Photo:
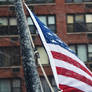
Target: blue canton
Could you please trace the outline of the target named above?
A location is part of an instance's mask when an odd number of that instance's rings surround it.
[[[41,29],[47,43],[55,44],[60,46],[64,48],[65,49],[66,49],[71,52],[74,53],[67,45],[68,44],[66,44],[54,33],[44,24],[37,18],[38,17],[34,15]]]

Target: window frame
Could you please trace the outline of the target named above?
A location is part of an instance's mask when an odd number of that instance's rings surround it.
[[[54,14],[52,15],[38,15],[38,17],[41,16],[45,16],[46,18],[46,24],[48,25],[45,25],[49,28],[50,25],[54,25],[55,29],[55,31],[51,30],[52,31],[56,33],[57,32],[56,29],[56,15]],[[49,24],[48,19],[48,17],[52,17],[50,16],[54,17],[55,21],[55,24]]]
[[[87,61],[85,61],[85,63],[90,62],[89,59],[89,55],[90,53],[88,51],[88,45],[92,45],[92,43],[88,44],[69,44],[69,46],[74,46],[75,48],[75,54],[78,55],[78,45],[85,45],[86,47],[86,55]],[[92,52],[91,51],[91,53],[92,53]],[[83,62],[84,62],[84,61],[83,60]],[[92,61],[91,60],[91,62],[92,62]]]
[[[20,81],[20,85],[19,89],[20,87],[20,92],[22,92],[21,87],[22,89],[22,82],[21,78],[19,78],[15,77],[17,78],[13,78],[9,79],[11,78],[7,78],[3,79],[5,78],[0,78],[0,80],[8,80],[10,84],[10,86],[11,92],[13,92],[13,81],[15,80],[19,80]]]
[[[50,26],[52,26],[56,29],[50,31],[54,31],[52,32],[57,33],[57,32],[56,28],[57,30],[56,23],[56,15],[55,14],[49,15],[50,14],[46,15],[48,14],[44,15],[38,15],[37,14],[38,18],[42,16],[45,17],[46,17],[46,23],[47,25],[46,26],[50,29],[49,25]],[[48,20],[49,16],[50,18],[51,16],[55,18],[54,19],[55,23],[53,24],[49,24]],[[34,26],[35,28],[34,22],[32,26]],[[32,33],[34,34],[38,33],[36,32]],[[29,17],[31,16],[26,16]],[[29,24],[29,26],[30,26],[30,25]]]
[[[14,25],[10,25],[10,20],[11,18],[15,18],[16,20],[16,17],[14,16],[1,16],[0,18],[6,18],[7,20],[7,26],[3,26],[4,25],[0,26],[0,27],[5,28],[6,27],[7,29],[7,33],[1,34],[0,33],[0,37],[5,36],[11,37],[12,36],[18,36],[18,32],[17,25],[12,26]],[[11,32],[13,27],[13,33],[10,32],[10,30]],[[3,30],[3,31],[4,32],[6,29]],[[1,30],[2,32],[2,29]],[[14,32],[14,30],[15,30],[15,31]]]
[[[86,20],[86,15],[92,15],[92,13],[77,13],[75,14],[66,14],[66,18],[67,31],[69,33],[73,33],[84,32],[92,32],[92,31],[88,30],[90,31],[88,31],[87,26],[87,24],[92,24],[92,23],[87,23]],[[84,24],[83,26],[86,28],[83,28],[82,27],[83,31],[74,31],[76,30],[75,27],[76,22],[75,21],[75,16],[78,15],[83,15],[84,19],[83,25]],[[74,23],[68,23],[68,21],[67,23],[68,19],[67,17],[70,15],[72,15],[74,20]],[[69,25],[72,24],[73,26],[73,31],[71,32],[68,31],[68,25]],[[82,22],[81,21],[81,23],[82,23]]]
[[[4,65],[0,66],[0,68],[8,68],[8,67],[11,68],[11,67],[20,67],[21,64],[21,52],[20,52],[20,46],[12,46],[12,47],[15,47],[19,49],[19,58],[18,57],[17,66],[15,60],[13,60],[12,62],[11,61],[8,61],[9,62],[9,65],[5,65],[5,64]],[[2,49],[2,48],[5,49],[5,47],[2,46],[2,47],[0,47]],[[9,48],[11,48],[11,46],[8,46]],[[12,63],[12,62],[14,62]],[[16,53],[15,54],[16,54]],[[11,59],[12,59],[12,58]]]

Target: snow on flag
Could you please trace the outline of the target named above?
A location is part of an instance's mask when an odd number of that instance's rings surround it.
[[[58,88],[60,88],[62,92],[92,92],[92,74],[90,70],[88,70],[88,69],[85,65],[74,53],[61,39],[42,23],[37,17],[37,16],[34,15],[27,6],[25,3],[25,5],[26,7],[29,12],[32,19],[37,29],[43,44],[45,48],[49,58],[52,69]]]

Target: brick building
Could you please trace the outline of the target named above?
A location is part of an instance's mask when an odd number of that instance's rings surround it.
[[[83,62],[85,62],[89,69],[90,68],[91,70],[92,66],[92,62],[91,64],[92,58],[92,0],[25,0],[29,7],[37,16],[38,14],[39,19],[50,28],[54,32],[65,42],[69,45],[71,49],[73,49]],[[24,76],[21,56],[19,39],[17,27],[16,15],[14,5],[14,0],[0,0],[0,92],[26,92]],[[47,75],[54,89],[56,90],[56,86],[54,81],[52,72],[50,66],[48,58],[44,49],[39,38],[38,33],[34,30],[36,30],[32,22],[28,13],[25,8],[25,12],[27,17],[28,24],[32,33],[33,40],[38,51],[39,51],[40,57],[38,60],[36,60],[37,66],[41,80],[44,85],[43,87],[45,91],[46,92],[50,92],[50,91],[49,87],[48,87],[41,70],[37,61],[39,60],[40,60],[43,65]]]

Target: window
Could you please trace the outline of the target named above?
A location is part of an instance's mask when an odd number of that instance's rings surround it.
[[[92,0],[65,0],[66,3],[77,3],[88,2],[92,2]]]
[[[45,15],[41,16],[38,16],[38,17],[40,20],[42,22],[52,30],[50,31],[56,32],[56,21],[55,23],[56,20],[54,15]],[[30,30],[32,33],[36,33],[37,32],[35,27],[31,19],[31,17],[27,17],[28,24],[30,28]]]
[[[49,79],[54,90],[54,92],[59,92],[59,90],[56,85],[55,79],[52,77],[49,78]]]
[[[17,79],[13,79],[12,82],[12,92],[21,92],[20,85],[21,87],[20,83],[20,80]]]
[[[0,47],[0,67],[4,67],[13,66],[18,66],[20,63],[20,51],[19,47]]]
[[[0,79],[0,92],[21,92],[21,86],[20,88],[21,84],[20,79],[10,79],[12,80],[6,79]]]
[[[66,3],[72,3],[74,1],[70,0],[65,0]]]
[[[88,14],[84,15],[86,16],[86,26],[88,31],[92,31],[92,14]]]
[[[67,31],[70,32],[92,32],[92,14],[68,14],[67,17]]]
[[[17,25],[17,21],[15,17],[8,17],[10,18],[4,17],[0,17],[0,35],[18,35]]]
[[[91,61],[92,61],[92,44],[89,44],[88,47],[88,60]]]
[[[67,23],[68,25],[67,26],[68,32],[73,32],[73,27],[74,19],[73,15],[68,15],[67,18]]]
[[[42,63],[40,64],[49,64],[48,57],[43,47],[37,47],[38,53],[39,51],[40,58],[38,58],[38,61]]]
[[[8,21],[7,18],[3,17],[1,18],[0,19],[0,26],[7,26],[8,25]]]
[[[44,92],[51,92],[46,80],[44,77],[41,77],[41,82]]]
[[[81,0],[73,0],[73,2],[77,3],[81,3],[83,1]]]
[[[81,32],[85,31],[85,27],[84,18],[85,17],[81,14],[77,15],[75,15],[75,25],[74,23],[75,28],[75,32]]]
[[[85,45],[81,44],[82,45],[70,45],[70,47],[77,55],[81,60],[85,62],[88,61],[92,61],[92,44]]]
[[[50,88],[47,83],[46,79],[43,77],[41,77],[41,81],[44,92],[51,92]],[[58,89],[56,85],[55,81],[53,77],[48,77],[49,80],[54,90],[54,92],[58,92]]]
[[[26,0],[27,3],[54,3],[54,0]]]
[[[31,33],[34,34],[36,33],[36,29],[31,19],[31,17],[27,17],[27,20],[29,27]]]
[[[87,48],[86,50],[86,45],[77,45],[77,54],[79,58],[83,61],[87,61],[87,50],[86,52]]]

